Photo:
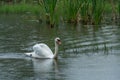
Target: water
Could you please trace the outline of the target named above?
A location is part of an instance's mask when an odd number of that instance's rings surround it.
[[[4,15],[0,17],[0,80],[119,80],[120,78],[119,73],[120,75],[120,36],[119,38],[120,32],[120,26],[116,25],[102,25],[98,27],[90,25],[86,25],[84,26],[80,25],[66,24],[62,24],[58,26],[60,27],[54,28],[49,28],[47,25],[41,24],[33,20],[29,20],[25,19],[24,20],[25,16],[20,16],[16,15],[12,16],[12,15],[8,16]],[[32,51],[32,47],[34,44],[42,42],[48,44],[52,50],[53,52],[54,50],[54,43],[53,41],[56,36],[60,37],[62,41],[62,45],[60,47],[59,52],[59,56],[58,60],[50,59],[33,59],[25,56],[24,53]]]

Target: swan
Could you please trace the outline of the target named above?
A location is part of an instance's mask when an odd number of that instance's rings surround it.
[[[53,53],[49,47],[44,43],[35,44],[33,47],[33,52],[29,53],[25,53],[26,55],[34,58],[57,58],[58,52],[58,47],[61,43],[61,41],[59,37],[56,37],[55,40],[55,51],[54,55]]]

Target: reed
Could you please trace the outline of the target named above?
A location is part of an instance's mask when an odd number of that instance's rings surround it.
[[[63,9],[62,7],[63,11],[63,17],[65,21],[70,22],[77,22],[78,20],[78,15],[80,14],[78,14],[81,4],[81,0],[63,0]]]
[[[40,9],[38,5],[34,5],[34,6],[30,4],[15,4],[9,5],[5,4],[5,5],[0,6],[0,13],[2,13],[9,14],[7,13],[12,14],[10,13],[17,14],[26,14],[24,13],[29,12],[35,14],[39,14],[41,9]]]
[[[118,5],[118,7],[119,17],[120,19],[120,0],[119,0]]]
[[[90,0],[80,0],[82,1],[82,5],[80,9],[81,22],[84,24],[88,24],[86,23],[89,21],[89,17],[90,13],[89,15],[90,11],[89,8],[90,10]]]
[[[102,21],[104,16],[107,16],[105,15],[103,16],[104,13],[108,14],[112,14],[113,13],[113,9],[112,5],[116,6],[115,7],[115,9],[117,13],[120,17],[120,0],[117,0],[116,3],[111,4],[109,1],[105,0],[37,0],[39,1],[35,3],[35,4],[31,2],[27,3],[28,2],[24,2],[27,0],[23,0],[23,2],[14,4],[3,4],[3,2],[0,6],[0,13],[10,13],[23,14],[27,12],[29,12],[36,15],[38,20],[41,17],[46,20],[46,21],[51,27],[58,23],[60,21],[61,17],[63,22],[78,23],[79,21],[84,22],[84,24],[90,23],[93,24],[100,24]],[[39,2],[39,6],[38,4]]]
[[[41,0],[40,3],[41,7],[45,9],[44,10],[46,15],[46,20],[48,24],[50,24],[51,27],[53,27],[55,23],[56,19],[55,21],[56,18],[55,17],[56,13],[55,15],[55,10],[57,2],[57,0]]]
[[[105,0],[93,0],[91,1],[92,3],[92,10],[91,14],[92,18],[92,23],[95,24],[100,24],[102,20],[105,6]]]

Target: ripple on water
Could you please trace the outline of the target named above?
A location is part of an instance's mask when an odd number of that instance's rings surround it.
[[[29,22],[25,22],[24,20],[20,20],[19,16],[16,16],[17,18],[10,16],[5,19],[5,15],[3,18],[0,18],[0,71],[0,80],[34,80],[34,79],[39,80],[49,80],[47,79],[56,80],[64,80],[62,79],[71,80],[119,80],[120,66],[120,39],[119,37],[120,33],[119,29],[120,30],[119,26],[95,26],[89,25],[85,26],[79,25],[75,26],[71,24],[67,25],[60,25],[59,27],[55,28],[48,28],[47,25]],[[32,51],[32,47],[34,44],[42,42],[47,43],[50,48],[54,50],[54,43],[53,41],[56,36],[60,37],[63,43],[60,47],[59,52],[60,50],[59,55],[60,57],[56,63],[50,61],[50,62],[46,60],[39,60],[26,59],[25,52],[30,52]],[[58,71],[56,73],[55,68],[56,67]],[[57,62],[59,66],[54,66],[56,65]],[[44,68],[46,67],[47,69]]]
[[[95,54],[93,53],[108,54],[114,54],[113,50],[118,48],[119,49],[118,45],[119,46],[120,45],[118,39],[118,34],[115,33],[119,30],[117,30],[117,26],[113,28],[113,26],[104,26],[106,27],[101,27],[103,28],[93,34],[91,31],[89,34],[82,36],[74,37],[70,38],[72,37],[65,39],[64,43],[65,41],[64,47],[64,51],[69,54],[71,53],[72,54],[76,53],[81,54],[86,53],[90,54],[88,53]]]
[[[25,54],[23,53],[0,53],[0,59],[25,59]]]

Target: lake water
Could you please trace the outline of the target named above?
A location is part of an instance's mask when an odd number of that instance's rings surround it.
[[[79,25],[67,24],[62,24],[55,28],[51,28],[46,25],[42,24],[39,23],[33,20],[29,20],[25,19],[24,20],[25,16],[15,16],[10,15],[10,16],[9,16],[4,15],[0,16],[0,80],[120,80],[120,30],[120,26],[114,24],[108,25],[95,26],[89,25],[83,25],[85,26],[78,24]],[[60,37],[62,41],[62,45],[59,47],[59,51],[58,60],[50,59],[33,59],[28,57],[24,55],[24,53],[33,51],[32,50],[32,46],[37,43],[46,43],[54,52],[54,41],[53,41],[55,37]]]

